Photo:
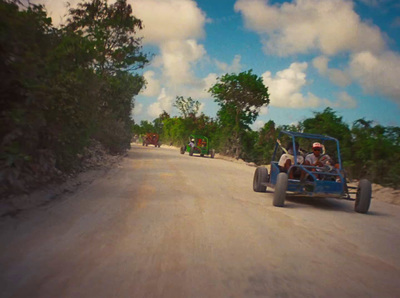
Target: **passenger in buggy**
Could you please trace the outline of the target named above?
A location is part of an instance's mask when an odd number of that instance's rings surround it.
[[[297,164],[303,164],[304,160],[304,158],[299,151],[299,146],[298,142],[295,142],[295,147],[293,150],[293,142],[290,142],[287,147],[285,152],[281,157],[278,163],[281,172],[285,172],[289,174],[289,179],[300,178],[302,171],[300,168],[296,167],[292,168],[292,170],[288,173],[289,168],[293,165],[295,164],[294,161],[294,152],[296,152],[297,160]]]

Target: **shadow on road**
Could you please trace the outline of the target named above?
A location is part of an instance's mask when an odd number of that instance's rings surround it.
[[[339,210],[349,212],[353,212],[354,205],[347,204],[343,201],[338,199],[324,198],[304,197],[296,196],[292,196],[288,195],[286,198],[286,202],[297,203],[295,204],[285,204],[289,208],[299,208],[303,205],[305,205],[320,209],[327,210],[337,211]]]
[[[161,150],[162,148],[153,147],[147,146],[148,147],[143,146],[143,147],[139,146],[135,146],[133,150],[128,151],[127,156],[126,154],[125,158],[136,160],[155,160],[158,158],[166,158],[165,155],[166,151]],[[153,154],[157,154],[161,152],[160,151],[165,154],[156,156]],[[176,152],[176,156],[180,156],[179,151]],[[174,156],[168,155],[168,159]]]
[[[286,198],[286,203],[285,208],[300,208],[306,205],[314,208],[331,211],[341,211],[355,213],[354,208],[355,200],[349,200],[329,198],[316,198],[310,197],[292,196],[288,195]],[[378,212],[370,211],[363,215],[376,216],[387,216],[389,215],[384,213]],[[351,202],[351,204],[345,203],[347,202]]]
[[[211,159],[211,156],[207,156],[206,154],[205,156],[195,155],[191,156],[187,155],[192,158],[194,157],[199,158],[207,158]]]

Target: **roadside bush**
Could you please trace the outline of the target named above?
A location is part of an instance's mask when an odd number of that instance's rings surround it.
[[[53,26],[42,5],[28,4],[27,9],[20,9],[15,0],[0,0],[0,91],[2,95],[0,99],[0,181],[2,186],[7,185],[0,193],[6,189],[25,189],[21,181],[43,182],[39,177],[55,177],[54,172],[64,171],[71,172],[78,168],[81,162],[79,157],[92,139],[96,138],[104,144],[111,153],[123,153],[130,145],[132,120],[131,115],[134,99],[145,83],[142,76],[132,74],[133,70],[143,67],[148,61],[146,55],[141,53],[140,39],[134,37],[135,33],[142,28],[140,20],[133,17],[131,7],[124,1],[109,5],[103,0],[78,5],[78,9],[70,10],[71,17],[68,24],[57,29]],[[88,12],[88,4],[92,13],[97,14],[96,23]]]

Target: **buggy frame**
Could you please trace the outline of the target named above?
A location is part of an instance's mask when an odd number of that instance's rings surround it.
[[[347,186],[346,176],[342,164],[339,142],[336,138],[324,135],[304,133],[285,131],[281,131],[278,136],[272,156],[270,165],[270,173],[268,173],[268,169],[264,167],[257,167],[253,181],[253,190],[257,192],[264,191],[269,187],[274,189],[274,199],[273,206],[283,207],[286,196],[286,193],[309,197],[329,197],[351,199],[349,190],[354,188]],[[281,147],[280,137],[289,138],[293,148],[295,148],[297,140],[302,139],[309,139],[305,142],[319,141],[323,145],[328,141],[336,145],[336,165],[321,167],[311,165],[307,165],[298,163],[298,154],[304,155],[299,151],[293,150],[293,162],[287,172],[283,172],[278,163],[278,152],[280,147],[284,151],[287,150]],[[365,179],[361,179],[358,187],[354,187],[356,196],[355,201],[355,211],[362,213],[366,213],[369,209],[371,197],[371,183]],[[302,176],[289,179],[289,175],[293,171],[300,172]]]

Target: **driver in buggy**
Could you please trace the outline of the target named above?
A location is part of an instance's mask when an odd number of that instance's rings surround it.
[[[318,142],[314,142],[312,146],[312,150],[313,152],[308,154],[305,159],[304,165],[309,165],[314,166],[319,168],[315,169],[312,169],[313,173],[315,171],[319,172],[322,171],[330,172],[335,171],[336,165],[335,167],[334,163],[332,159],[329,155],[324,153],[324,149],[323,145]],[[330,177],[318,177],[321,179],[327,179]]]
[[[201,142],[201,147],[204,148],[207,146],[207,143],[205,139],[202,139]]]
[[[306,165],[310,165],[314,166],[323,167],[331,164],[332,160],[329,155],[325,154],[321,154],[323,150],[323,146],[320,143],[316,142],[312,144],[312,151],[314,151],[306,156],[304,164]]]

